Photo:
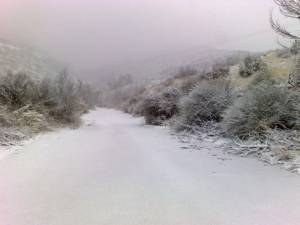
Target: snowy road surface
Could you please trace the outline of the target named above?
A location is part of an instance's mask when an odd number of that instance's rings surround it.
[[[141,120],[113,110],[99,109],[84,117],[88,124],[77,130],[64,130],[43,135],[17,152],[8,156],[0,162],[0,225],[300,225],[300,177],[275,167],[265,166],[260,162],[250,159],[233,158],[232,160],[224,161],[203,151],[191,151],[180,148],[180,144],[168,134],[166,130],[141,125]]]

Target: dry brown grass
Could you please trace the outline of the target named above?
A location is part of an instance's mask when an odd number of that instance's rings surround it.
[[[279,58],[275,52],[272,52],[263,57],[263,61],[267,64],[272,74],[273,79],[278,83],[285,82],[288,80],[289,75],[292,71],[294,67],[295,63],[295,56],[292,56],[288,58]]]
[[[230,68],[229,76],[227,79],[231,81],[232,87],[236,90],[242,90],[242,91],[247,89],[250,84],[252,83],[256,76],[256,74],[253,75],[248,77],[241,77],[239,73],[239,65],[235,65]]]
[[[291,56],[287,58],[282,58],[277,55],[276,52],[271,52],[261,57],[263,62],[268,66],[271,76],[270,78],[279,84],[284,83],[286,84],[289,78],[289,75],[293,70],[295,63],[295,56]],[[245,91],[254,80],[259,76],[259,72],[254,73],[252,76],[248,77],[241,77],[239,74],[239,67],[240,66],[236,65],[230,68],[230,71],[228,79],[230,80],[233,86],[236,90]]]

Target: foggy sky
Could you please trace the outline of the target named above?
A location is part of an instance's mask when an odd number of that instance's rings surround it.
[[[230,49],[255,50],[265,50],[276,47],[276,37],[271,29],[268,21],[270,8],[274,7],[271,0],[128,0],[0,0],[0,38],[27,43],[41,48],[47,51],[52,55],[73,65],[84,68],[96,68],[103,65],[116,64],[132,60],[136,60],[194,47],[206,46]]]

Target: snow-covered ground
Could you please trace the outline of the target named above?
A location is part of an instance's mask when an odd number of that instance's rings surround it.
[[[218,124],[210,122],[207,125],[200,128],[196,127],[191,131],[174,132],[171,128],[170,132],[183,144],[182,148],[205,151],[212,155],[220,157],[228,157],[228,154],[239,156],[241,157],[254,158],[262,162],[266,165],[278,166],[291,172],[300,174],[300,152],[297,150],[291,150],[300,144],[295,138],[298,134],[293,131],[272,131],[272,136],[263,143],[254,140],[242,141],[238,139],[234,139],[226,138],[221,134],[222,130],[217,129]],[[278,149],[285,150],[283,151],[278,151]]]
[[[277,167],[271,167],[255,160],[225,155],[212,155],[206,149],[210,146],[203,146],[203,151],[187,149],[164,129],[143,125],[143,121],[113,110],[100,109],[85,116],[85,125],[76,131],[66,129],[41,136],[14,153],[7,155],[0,163],[0,225],[150,225],[300,225],[300,177]]]

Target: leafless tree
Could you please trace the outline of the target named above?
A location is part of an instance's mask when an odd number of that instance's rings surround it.
[[[279,7],[280,13],[287,18],[288,18],[300,21],[300,0],[274,0],[274,1]],[[299,47],[300,38],[299,34],[293,33],[295,32],[290,31],[276,20],[275,20],[273,15],[271,12],[270,21],[271,25],[274,31],[280,35],[284,37],[295,41],[295,46]],[[290,74],[289,79],[289,84],[294,87],[300,87],[300,56],[298,56],[296,60],[296,65],[293,73]],[[298,48],[297,51],[298,53]]]
[[[295,19],[300,21],[300,0],[274,0],[274,1],[279,7],[279,9],[282,15],[288,18]],[[297,34],[295,34],[287,29],[281,24],[276,20],[274,18],[272,13],[271,12],[270,21],[271,25],[274,30],[279,34],[284,37],[294,40],[300,40],[300,36]]]

